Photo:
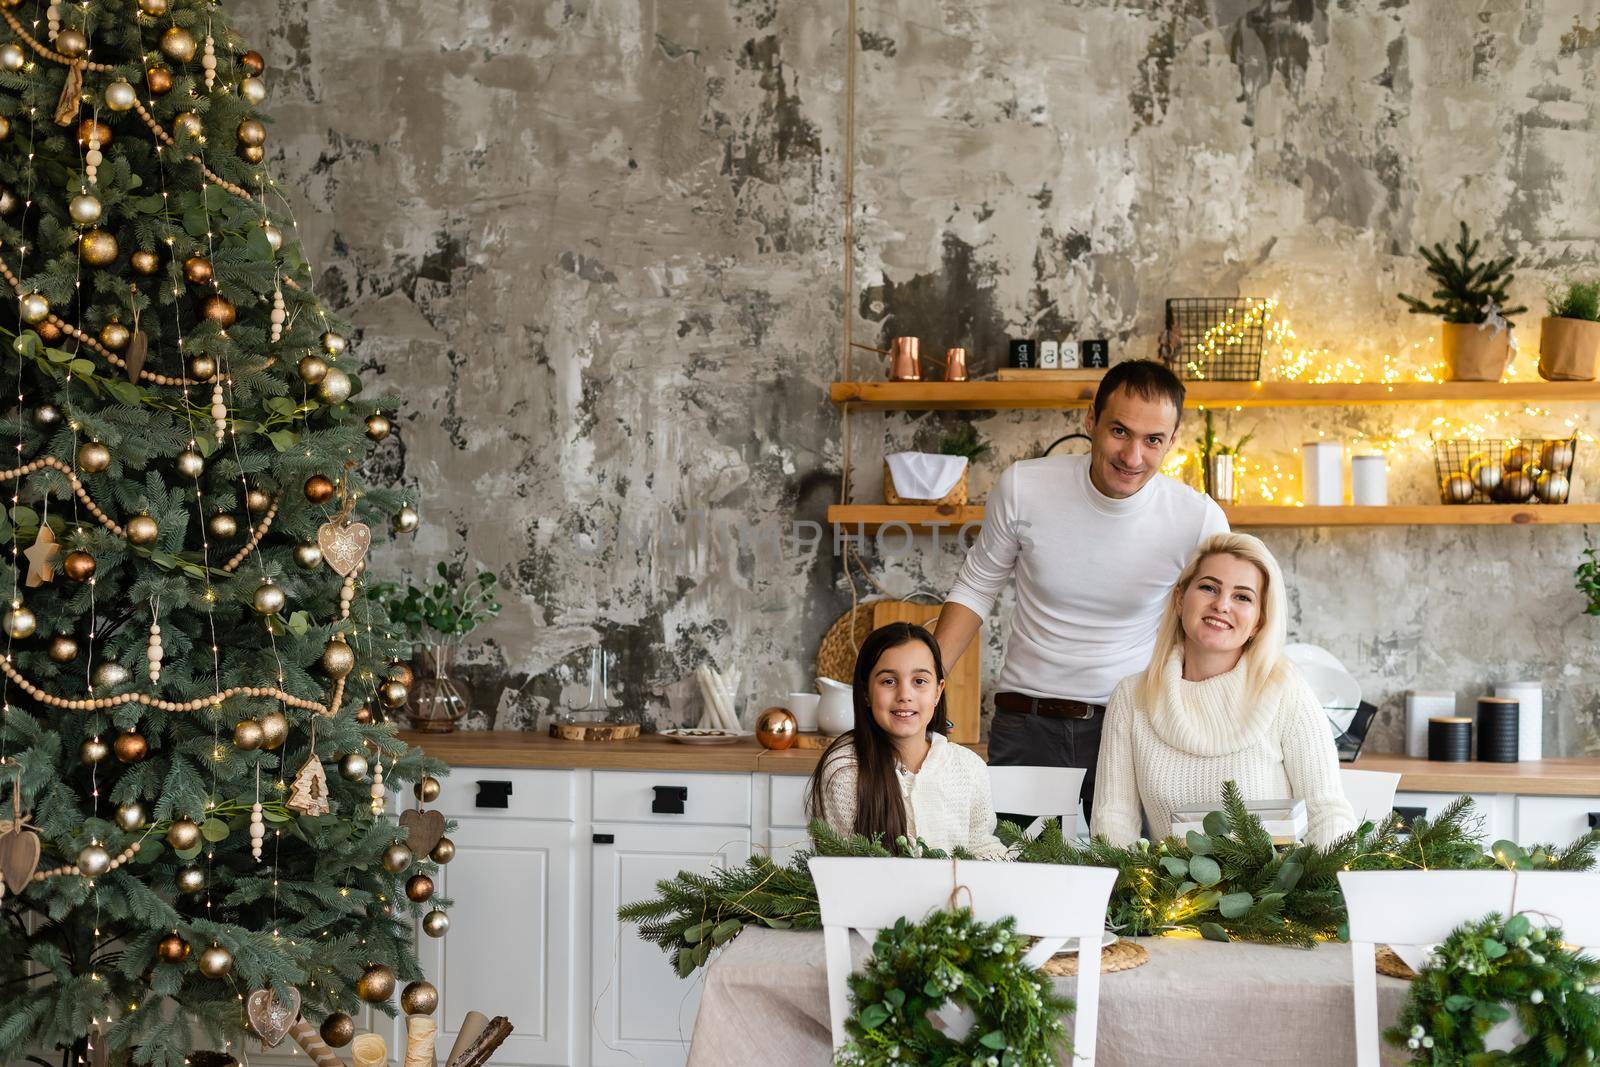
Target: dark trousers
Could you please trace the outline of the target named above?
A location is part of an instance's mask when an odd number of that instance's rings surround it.
[[[1080,767],[1086,769],[1081,796],[1086,817],[1091,815],[1104,712],[1087,719],[1065,719],[996,710],[991,724],[987,762],[997,766],[1037,766]]]

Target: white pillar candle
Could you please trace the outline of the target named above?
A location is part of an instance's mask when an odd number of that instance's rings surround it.
[[[1331,441],[1308,442],[1302,446],[1302,481],[1304,489],[1304,504],[1311,506],[1338,506],[1344,504],[1343,453],[1342,443]]]
[[[1354,455],[1351,461],[1351,479],[1352,503],[1357,506],[1387,506],[1387,474],[1386,457],[1381,451]]]

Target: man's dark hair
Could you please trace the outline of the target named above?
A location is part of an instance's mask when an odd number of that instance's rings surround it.
[[[1183,383],[1171,369],[1157,361],[1141,359],[1121,362],[1110,368],[1101,380],[1093,402],[1093,413],[1098,420],[1110,395],[1120,388],[1144,399],[1152,401],[1168,400],[1174,407],[1180,421],[1186,393]]]

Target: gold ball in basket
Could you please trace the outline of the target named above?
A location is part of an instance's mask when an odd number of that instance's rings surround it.
[[[1503,458],[1502,465],[1507,473],[1520,471],[1532,465],[1534,459],[1532,451],[1527,445],[1517,445],[1507,450]]]
[[[1543,471],[1565,473],[1571,468],[1574,458],[1574,450],[1572,442],[1568,440],[1554,440],[1545,442],[1541,447],[1539,465]]]
[[[438,779],[432,776],[425,775],[413,785],[413,794],[420,803],[431,803],[439,797],[441,789],[441,784]]]
[[[756,725],[756,736],[761,745],[767,749],[779,751],[790,748],[794,743],[798,734],[798,723],[792,712],[785,708],[775,706],[766,709],[760,713]]]
[[[1507,474],[1501,484],[1501,493],[1506,502],[1517,503],[1527,501],[1534,493],[1534,480],[1525,470],[1519,469]]]
[[[1469,460],[1467,470],[1470,478],[1478,490],[1486,494],[1493,494],[1499,487],[1502,481],[1503,473],[1501,467],[1481,456],[1474,460]]]
[[[393,970],[386,965],[376,964],[367,968],[357,983],[356,992],[361,999],[370,1003],[381,1003],[388,1000],[394,991],[396,980]]]
[[[289,726],[287,718],[280,712],[275,711],[262,716],[259,720],[263,730],[263,747],[268,750],[275,750],[281,746],[287,738]]]
[[[414,859],[414,855],[408,846],[402,842],[395,842],[387,846],[382,857],[382,863],[386,871],[397,874],[405,871],[410,867]]]
[[[1452,472],[1443,481],[1441,487],[1443,499],[1448,504],[1464,504],[1473,497],[1474,487],[1472,479],[1462,472]]]
[[[449,917],[444,911],[436,909],[427,913],[422,920],[422,926],[424,933],[431,937],[437,938],[442,937],[446,934],[449,928]]]
[[[356,1034],[355,1022],[351,1016],[343,1012],[336,1012],[327,1016],[320,1027],[320,1034],[324,1042],[334,1048],[340,1048],[349,1044]]]
[[[411,982],[402,990],[400,1002],[403,1011],[408,1015],[427,1015],[434,1013],[438,1003],[438,994],[436,988],[430,983],[424,980]]]
[[[1570,489],[1570,482],[1565,474],[1552,469],[1544,471],[1537,479],[1535,489],[1540,502],[1556,504],[1566,502]]]
[[[220,979],[226,977],[231,971],[234,962],[232,954],[226,949],[217,945],[213,945],[202,952],[199,959],[199,970],[205,976],[212,979]]]
[[[428,875],[419,873],[408,879],[406,886],[406,893],[409,900],[416,903],[426,902],[434,895],[434,882]]]
[[[429,854],[430,859],[439,864],[447,864],[453,859],[456,852],[456,847],[451,839],[447,837],[441,837]]]

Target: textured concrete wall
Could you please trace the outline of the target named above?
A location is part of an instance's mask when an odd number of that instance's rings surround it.
[[[967,344],[976,374],[995,367],[1007,336],[1110,337],[1115,355],[1150,353],[1166,296],[1278,294],[1302,341],[1374,369],[1387,353],[1406,370],[1432,362],[1429,322],[1402,314],[1394,292],[1424,284],[1414,247],[1467,219],[1518,258],[1524,351],[1533,351],[1545,283],[1598,259],[1600,1],[1346,0],[863,1],[853,43],[843,3],[779,5],[775,0],[467,0],[457,5],[279,0],[235,14],[268,58],[275,125],[268,148],[328,295],[361,327],[360,355],[405,402],[390,470],[418,489],[427,522],[405,564],[464,557],[495,570],[509,586],[505,612],[473,655],[484,723],[518,727],[585,698],[590,648],[613,654],[612,688],[626,713],[660,721],[698,715],[698,699],[681,680],[702,660],[742,669],[752,707],[807,681],[820,633],[851,601],[832,547],[772,537],[795,519],[819,521],[839,489],[841,425],[824,392],[838,374],[844,309],[867,341],[913,332],[931,347]],[[1600,620],[1584,617],[1570,577],[1585,535],[1568,528],[1306,530],[1269,535],[1293,586],[1293,636],[1333,649],[1387,710],[1378,743],[1397,745],[1396,698],[1406,687],[1455,688],[1466,697],[1509,675],[1546,680],[1549,746],[1581,753],[1600,725]],[[1486,408],[1244,411],[1223,416],[1228,435],[1254,430],[1256,459],[1292,470],[1302,440],[1424,437],[1438,418],[1524,432],[1567,431],[1594,407],[1532,412]],[[858,416],[852,429],[856,500],[876,500],[884,449],[930,445],[962,415]],[[973,476],[980,497],[1001,467],[1081,423],[1077,413],[978,413],[993,450]],[[856,286],[841,285],[846,47],[858,47]],[[922,546],[915,556],[867,563],[896,594],[947,589],[961,555]],[[1392,461],[1392,499],[1431,503],[1432,460],[1403,440]],[[988,633],[991,680],[1004,638],[1006,603]],[[1574,499],[1600,499],[1590,477]]]

